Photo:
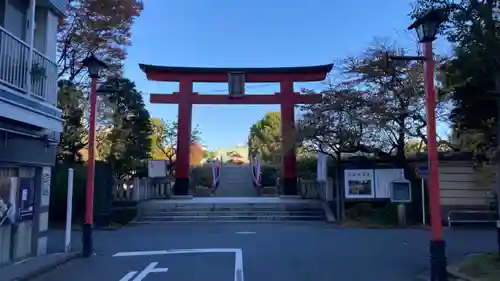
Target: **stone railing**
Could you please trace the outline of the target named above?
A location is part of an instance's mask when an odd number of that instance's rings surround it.
[[[139,178],[135,178],[132,180],[124,181],[120,181],[116,183],[113,189],[113,197],[114,201],[142,201],[152,199],[165,199],[170,198],[172,188],[174,183],[172,179],[168,178],[161,179]]]
[[[330,177],[327,181],[319,182],[317,180],[313,180],[299,179],[299,191],[302,198],[307,199],[315,199],[320,200],[326,202],[330,202],[334,200],[334,194],[333,181]]]

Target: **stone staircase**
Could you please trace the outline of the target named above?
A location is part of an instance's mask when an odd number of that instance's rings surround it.
[[[281,199],[277,197],[223,198],[215,197],[206,197],[204,198],[170,200],[155,200],[146,202],[141,205],[139,218],[134,222],[139,224],[151,223],[174,222],[260,222],[266,221],[271,222],[296,221],[325,221],[325,212],[322,206],[318,201],[298,199]]]
[[[259,196],[257,189],[254,187],[252,175],[251,166],[247,164],[242,165],[225,165],[221,168],[219,180],[219,185],[215,192],[215,196],[220,197],[254,197]]]

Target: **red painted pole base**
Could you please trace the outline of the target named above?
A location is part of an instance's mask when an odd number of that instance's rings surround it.
[[[189,178],[176,178],[175,180],[175,184],[173,190],[174,195],[189,195]]]
[[[82,231],[82,255],[84,258],[88,258],[92,256],[93,254],[93,248],[92,229],[92,225],[87,223],[86,222],[83,226]]]
[[[297,178],[295,177],[291,177],[293,178],[284,178],[283,185],[283,195],[298,195],[298,189]]]

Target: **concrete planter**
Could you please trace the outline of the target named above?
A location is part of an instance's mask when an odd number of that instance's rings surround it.
[[[261,187],[261,195],[264,196],[277,196],[278,194],[278,188],[275,186],[264,186],[266,187]]]
[[[195,188],[194,195],[194,196],[203,197],[208,197],[213,195],[213,189],[209,187],[202,186],[198,186]]]

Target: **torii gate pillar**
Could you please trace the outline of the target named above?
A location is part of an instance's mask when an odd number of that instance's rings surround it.
[[[295,142],[295,128],[294,107],[298,104],[309,104],[321,102],[321,94],[303,95],[294,91],[293,82],[320,81],[325,79],[327,73],[331,70],[333,64],[307,67],[261,68],[202,68],[157,66],[140,64],[141,69],[146,73],[148,80],[179,82],[179,92],[171,94],[150,94],[150,103],[169,103],[178,104],[178,128],[176,160],[176,177],[174,193],[178,195],[189,195],[189,159],[191,139],[192,104],[281,104],[281,117],[283,181],[283,195],[298,195],[297,180]],[[213,95],[201,94],[193,92],[193,82],[215,82],[219,83],[228,82],[229,78],[240,79],[239,90],[232,89],[232,95]],[[259,95],[244,95],[244,82],[275,82],[280,83],[280,92],[271,95],[267,94]]]
[[[283,195],[294,195],[298,194],[297,181],[296,159],[295,136],[295,125],[294,110],[295,106],[294,95],[293,81],[284,81],[280,83],[280,91],[279,95],[282,96],[280,105],[281,109],[281,119],[282,151],[283,179],[284,177],[283,186]]]

